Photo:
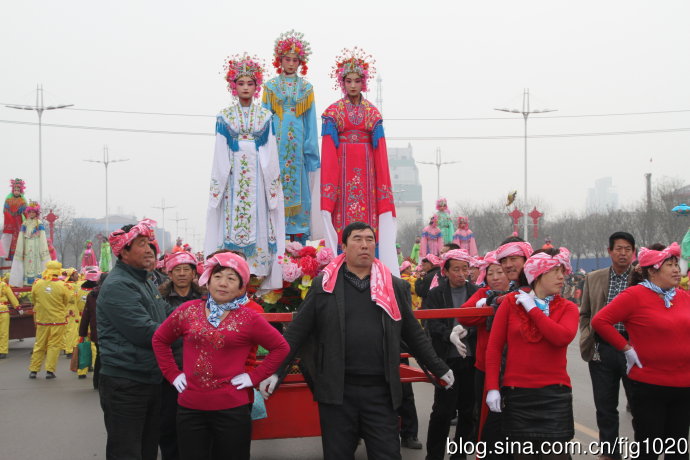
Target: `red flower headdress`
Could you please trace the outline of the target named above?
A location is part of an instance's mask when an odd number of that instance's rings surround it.
[[[336,63],[331,72],[331,76],[336,82],[335,90],[340,88],[343,93],[346,92],[343,81],[346,75],[353,72],[363,78],[362,92],[367,92],[367,81],[374,76],[376,71],[374,65],[375,61],[371,55],[366,53],[362,48],[355,47],[351,50],[345,49],[341,50],[341,55],[336,58]]]
[[[25,185],[25,181],[19,178],[14,178],[16,179],[10,179],[10,187],[13,192],[15,186],[20,186],[20,192],[23,194],[26,187]]]
[[[236,80],[242,77],[250,77],[255,81],[257,89],[253,97],[258,98],[261,91],[261,86],[263,82],[264,67],[261,61],[257,58],[244,53],[243,55],[236,55],[229,58],[224,66],[225,74],[225,78],[228,83],[228,89],[233,95],[237,97]]]
[[[308,70],[307,64],[312,51],[309,42],[305,41],[303,33],[291,30],[282,34],[275,40],[274,51],[274,58],[273,65],[277,70],[278,74],[282,73],[281,58],[288,54],[295,54],[299,58],[301,66],[300,72],[304,77]]]

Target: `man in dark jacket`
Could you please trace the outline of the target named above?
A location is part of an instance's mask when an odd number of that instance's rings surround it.
[[[443,460],[451,421],[458,412],[458,420],[455,436],[455,443],[461,438],[465,441],[474,441],[475,420],[473,415],[474,399],[474,366],[476,343],[476,336],[472,327],[468,332],[453,318],[447,319],[431,319],[426,321],[426,328],[431,338],[434,349],[439,357],[443,358],[456,376],[456,384],[448,391],[436,390],[428,427],[427,442],[427,460]],[[443,254],[443,277],[438,286],[431,289],[423,304],[423,309],[458,308],[477,291],[477,287],[468,280],[471,257],[465,250],[455,249]]]
[[[152,282],[148,278],[147,269],[155,258],[151,245],[156,245],[153,230],[154,221],[145,220],[134,226],[128,225],[110,235],[109,240],[113,253],[119,258],[101,288],[97,301],[97,325],[102,367],[99,386],[100,400],[108,436],[105,456],[109,459],[130,459],[155,460],[157,456],[160,418],[160,386],[162,375],[155,358],[151,343],[153,334],[171,311]]]
[[[436,356],[428,339],[412,314],[409,284],[390,275],[390,271],[374,257],[376,244],[374,231],[369,225],[356,221],[344,228],[342,238],[344,253],[327,266],[323,274],[314,279],[312,286],[297,315],[284,334],[292,350],[284,363],[283,371],[298,353],[312,378],[314,397],[319,404],[324,459],[353,459],[359,437],[364,438],[369,458],[401,459],[397,409],[400,405],[402,397],[399,369],[400,342],[404,340],[413,356],[452,387],[453,376],[447,365]],[[271,394],[279,377],[274,375],[260,384],[263,394]]]

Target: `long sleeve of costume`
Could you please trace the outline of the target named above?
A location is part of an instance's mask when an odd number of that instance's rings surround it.
[[[0,282],[1,291],[0,294],[0,303],[5,302],[9,303],[12,307],[16,308],[19,304],[18,300],[11,289],[9,285],[1,281]]]
[[[220,205],[227,182],[231,171],[229,142],[224,133],[230,135],[223,120],[219,117],[217,123],[212,167],[207,214],[205,242],[204,249],[207,255],[218,249],[223,240],[222,223],[222,217],[223,211]]]
[[[294,360],[296,355],[300,352],[300,349],[312,333],[316,324],[316,291],[323,292],[316,284],[321,282],[321,278],[317,277],[313,282],[304,300],[300,306],[293,320],[285,332],[284,336],[289,345],[290,349],[288,354],[281,365],[277,373],[282,376],[287,372],[289,364]]]
[[[422,237],[420,243],[419,250],[418,254],[421,254],[422,257],[426,257],[427,254],[429,254],[428,244],[427,241],[427,237],[423,236]]]
[[[313,172],[319,169],[321,165],[318,144],[318,134],[317,119],[315,107],[315,103],[312,103],[309,109],[303,114],[304,120],[305,137],[304,142],[304,159],[307,172]]]
[[[452,331],[452,327],[448,327],[448,321],[444,319],[428,319],[426,322],[426,328],[432,338],[436,338],[444,342],[450,343],[450,334]],[[423,309],[434,309],[453,308],[453,305],[446,305],[443,293],[444,287],[442,286],[431,290],[430,291],[423,304]]]
[[[324,117],[322,129],[322,146],[321,169],[321,210],[333,213],[335,209],[336,202],[341,192],[340,176],[339,175],[340,168],[338,160],[337,146],[335,143],[338,137],[337,129],[334,120]]]

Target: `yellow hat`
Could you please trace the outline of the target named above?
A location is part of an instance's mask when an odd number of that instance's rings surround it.
[[[62,264],[57,261],[49,261],[46,265],[46,269],[43,271],[42,276],[43,279],[50,279],[53,277],[57,277],[61,275],[62,271]]]

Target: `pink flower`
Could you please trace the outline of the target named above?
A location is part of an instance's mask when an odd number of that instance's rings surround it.
[[[291,283],[301,277],[303,273],[299,266],[293,262],[285,260],[282,265],[283,273],[283,279],[288,282]]]
[[[286,246],[286,252],[287,252],[291,255],[297,257],[299,257],[301,249],[303,248],[302,244],[296,241],[292,241],[294,242],[287,243]]]
[[[316,260],[321,268],[329,264],[334,258],[333,251],[329,248],[323,247],[316,253]]]

